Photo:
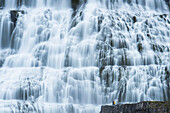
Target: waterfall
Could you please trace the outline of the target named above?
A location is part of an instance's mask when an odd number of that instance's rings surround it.
[[[70,4],[71,0],[5,0],[5,8],[11,9],[12,8],[17,8],[23,6],[25,6],[29,8],[40,8],[47,7],[51,7],[55,8],[54,7],[58,9],[67,8],[65,7],[69,8],[71,3]]]
[[[170,101],[170,22],[169,3],[163,0],[73,0],[0,0],[1,5],[0,16],[0,113],[11,113],[15,112],[32,113],[99,113],[101,105],[106,104],[111,104],[113,100],[123,103],[132,103],[144,101]]]

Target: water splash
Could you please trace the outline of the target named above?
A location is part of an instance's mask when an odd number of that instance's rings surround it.
[[[61,0],[32,0],[28,1],[24,0],[20,1],[16,0],[6,0],[4,9],[0,11],[0,93],[0,112],[10,113],[15,112],[66,113],[99,113],[101,104],[110,104],[113,99],[122,102],[157,101],[170,101],[169,94],[170,52],[170,36],[169,31],[170,27],[170,18],[169,11],[164,1],[160,0],[146,0],[142,1],[138,0],[98,0],[80,1],[80,8],[76,10],[71,10],[71,1]],[[14,17],[10,15],[14,13]]]

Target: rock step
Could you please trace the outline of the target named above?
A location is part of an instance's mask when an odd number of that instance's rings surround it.
[[[165,102],[157,101],[147,101],[145,102],[136,103],[130,104],[122,104],[113,106],[109,105],[103,106],[101,108],[101,112],[99,113],[169,113],[170,111],[170,101]]]

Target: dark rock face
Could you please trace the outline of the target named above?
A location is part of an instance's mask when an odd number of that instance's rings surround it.
[[[170,1],[169,0],[165,0],[166,3],[169,8],[170,11]]]
[[[142,102],[134,104],[123,104],[112,106],[102,106],[101,108],[101,112],[99,113],[169,113],[170,111],[170,101],[166,102],[152,101],[154,102]]]
[[[16,22],[20,12],[22,14],[26,13],[22,10],[11,10],[10,12],[11,16],[11,20],[14,24],[14,26],[16,26]]]
[[[4,0],[0,0],[0,9],[2,9],[4,7],[5,3],[5,1]]]
[[[75,10],[79,8],[79,6],[83,5],[82,4],[87,2],[87,0],[71,0],[71,6],[73,10]]]
[[[75,10],[76,9],[78,4],[79,4],[80,0],[72,0],[71,4],[72,2],[72,8]]]

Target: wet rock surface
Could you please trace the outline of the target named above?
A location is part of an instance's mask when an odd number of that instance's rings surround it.
[[[143,102],[132,104],[123,104],[111,106],[107,105],[106,106],[102,106],[101,109],[100,113],[169,113],[170,111],[170,104],[169,100],[168,102],[163,102],[152,101],[148,102]]]
[[[14,23],[14,28],[16,26],[17,18],[19,17],[19,13],[23,14],[26,13],[24,10],[10,10],[11,21]]]

